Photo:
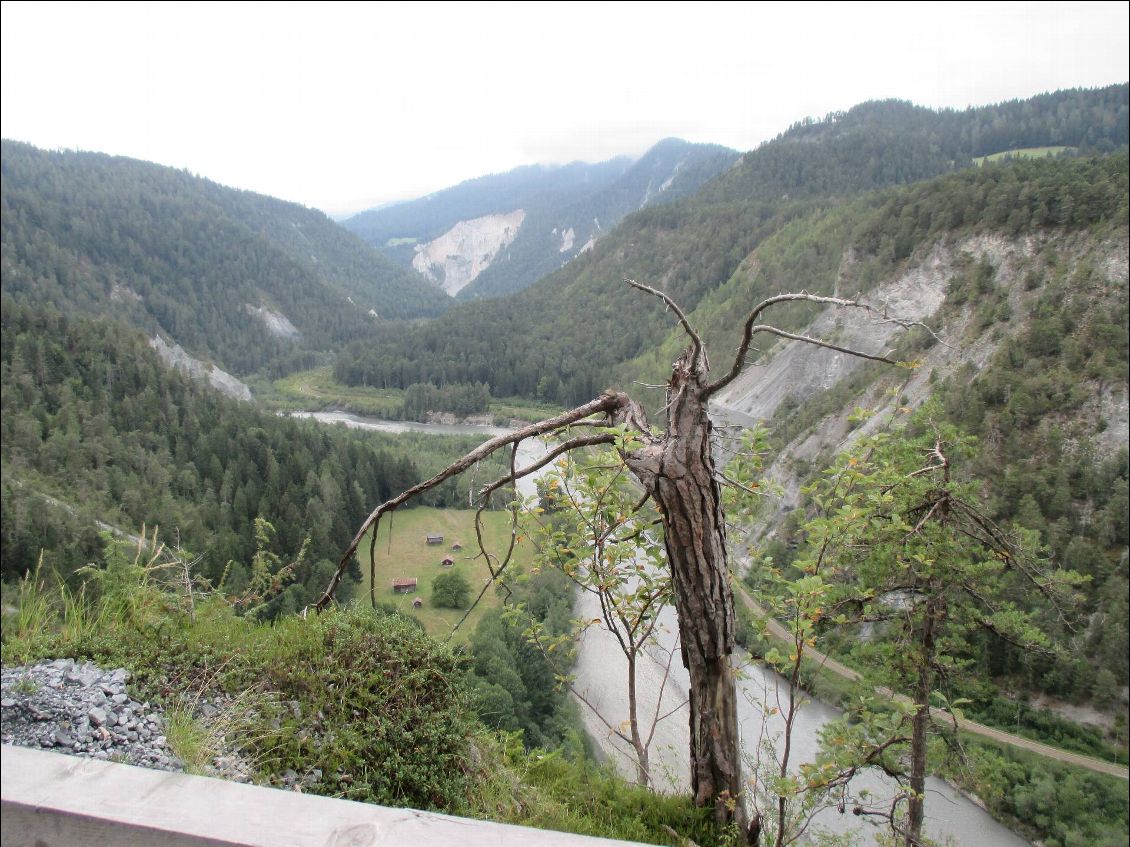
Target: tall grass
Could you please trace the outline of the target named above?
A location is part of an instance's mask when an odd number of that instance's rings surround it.
[[[10,607],[5,603],[4,614],[6,618],[3,630],[6,638],[10,633],[15,639],[22,641],[34,640],[45,634],[55,618],[52,600],[46,588],[42,574],[43,556],[42,551],[34,571],[28,571],[18,583],[14,607]]]
[[[78,588],[56,583],[37,569],[14,588],[16,605],[2,631],[5,664],[65,656],[131,671],[131,695],[163,706],[168,745],[191,773],[212,774],[218,757],[233,758],[252,781],[281,786],[289,769],[305,778],[304,791],[391,805],[432,809],[484,819],[655,843],[680,844],[685,836],[703,847],[727,843],[702,810],[695,809],[689,797],[661,796],[630,786],[609,770],[556,751],[526,751],[519,735],[500,736],[476,721],[463,681],[466,658],[433,640],[399,615],[375,613],[362,606],[337,610],[306,620],[285,617],[268,626],[236,615],[230,603],[215,593],[186,604],[184,592],[154,558],[154,544],[111,552],[107,567],[87,570]]]

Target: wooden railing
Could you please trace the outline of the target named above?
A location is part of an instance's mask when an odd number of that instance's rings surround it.
[[[477,847],[624,847],[629,843],[403,809],[397,809],[148,769],[6,745],[2,746],[0,842],[4,847],[151,847],[392,847]]]

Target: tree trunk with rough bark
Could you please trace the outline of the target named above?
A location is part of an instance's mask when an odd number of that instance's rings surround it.
[[[919,847],[922,843],[922,833],[924,821],[925,787],[927,763],[927,735],[931,721],[929,699],[933,684],[933,673],[936,649],[936,628],[944,614],[944,604],[937,598],[941,591],[938,585],[931,585],[933,593],[925,605],[922,631],[920,637],[921,663],[914,691],[917,708],[912,720],[908,815],[905,836],[905,847]]]
[[[644,447],[624,453],[626,464],[651,495],[662,516],[666,550],[672,574],[681,641],[682,659],[690,677],[690,766],[692,791],[697,805],[714,804],[716,821],[746,828],[747,816],[741,801],[742,784],[735,680],[730,659],[734,646],[734,614],[720,489],[716,480],[711,439],[711,425],[706,404],[707,369],[705,355],[691,347],[675,364],[668,394],[666,433],[660,438],[651,438],[638,406],[627,399],[613,420],[626,423],[644,440]]]

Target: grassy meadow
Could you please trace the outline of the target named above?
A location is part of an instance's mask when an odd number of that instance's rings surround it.
[[[445,638],[463,615],[465,610],[441,609],[431,604],[432,581],[441,574],[454,571],[463,575],[471,585],[473,600],[491,575],[482,557],[475,558],[478,551],[474,527],[474,511],[416,507],[398,511],[382,520],[378,536],[376,563],[377,602],[392,604],[405,613],[417,617],[433,637]],[[487,549],[501,557],[505,555],[510,536],[509,513],[497,511],[483,513],[484,537]],[[498,607],[502,600],[493,588],[488,591],[455,637],[465,641],[487,609]],[[363,578],[359,596],[366,596],[369,590],[369,539],[365,538],[359,549]],[[396,594],[392,589],[393,579],[416,577],[418,584],[416,593]],[[512,566],[529,564],[533,558],[529,541],[516,545]],[[443,534],[444,542],[438,545],[426,545],[427,534]],[[452,568],[443,568],[440,563],[448,555],[456,562]],[[413,601],[418,598],[424,602],[420,609],[413,608]],[[451,550],[456,541],[463,546],[459,551]]]
[[[332,409],[385,419],[400,419],[404,393],[402,389],[381,389],[372,387],[348,385],[334,381],[331,366],[323,366],[294,373],[272,382],[261,380],[250,382],[255,398],[264,405],[277,411],[311,410],[315,411]],[[558,414],[561,409],[521,398],[492,399],[489,413],[497,424],[505,425],[512,420],[535,421]]]
[[[1045,146],[1041,147],[1021,148],[1003,151],[982,157],[975,157],[973,161],[975,165],[980,166],[987,162],[996,162],[1008,157],[1017,158],[1039,158],[1056,156],[1068,152],[1074,152],[1078,148],[1063,146]]]
[[[331,365],[294,373],[272,382],[263,381],[252,386],[257,399],[274,408],[285,411],[337,409],[380,418],[395,418],[399,416],[403,392],[398,389],[381,389],[340,384],[333,380]]]

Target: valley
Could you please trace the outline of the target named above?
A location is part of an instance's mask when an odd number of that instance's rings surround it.
[[[838,506],[824,486],[852,451],[905,444],[931,430],[956,455],[953,480],[1017,561],[1071,575],[1070,608],[1054,606],[988,556],[978,566],[1000,598],[985,601],[993,625],[942,640],[930,711],[958,717],[933,729],[925,832],[963,844],[1117,844],[1130,830],[1125,784],[1128,736],[1130,321],[1130,97],[1125,83],[955,111],[880,100],[795,125],[748,153],[668,138],[636,157],[519,168],[334,222],[320,212],[136,160],[3,142],[2,529],[5,664],[51,655],[130,662],[155,699],[173,676],[201,680],[214,660],[234,669],[207,681],[232,693],[258,675],[307,710],[318,682],[298,678],[293,651],[309,648],[343,681],[355,672],[333,645],[379,645],[372,666],[397,665],[396,638],[412,645],[404,679],[443,678],[403,708],[441,708],[456,732],[430,738],[437,771],[403,753],[407,789],[360,779],[380,763],[332,745],[365,735],[347,709],[311,737],[284,720],[278,761],[262,750],[263,780],[337,756],[327,793],[521,821],[544,814],[550,826],[575,813],[543,810],[520,775],[502,788],[478,769],[532,775],[558,761],[570,789],[615,777],[588,771],[598,747],[632,780],[636,766],[614,750],[624,719],[624,667],[592,594],[579,594],[567,573],[590,554],[574,543],[574,563],[553,560],[524,527],[500,590],[476,551],[470,507],[485,483],[538,463],[553,444],[508,445],[462,476],[444,470],[484,442],[621,390],[638,402],[611,432],[587,417],[539,430],[580,448],[615,442],[622,456],[637,456],[679,397],[671,362],[697,361],[718,379],[741,342],[752,305],[796,290],[850,301],[850,310],[798,299],[780,304],[710,408],[718,476],[711,484],[751,496],[727,503],[722,535],[738,610],[717,608],[747,653],[765,661],[791,620],[778,613],[761,631],[743,607],[777,608],[813,581],[821,531],[854,515],[844,538],[861,539],[907,517],[883,498]],[[850,620],[848,611],[875,614],[875,596],[850,595],[837,617],[816,612],[805,638],[813,660],[790,681],[756,665],[743,670],[738,709],[748,774],[769,763],[755,741],[781,731],[763,705],[815,692],[798,719],[794,764],[819,760],[821,728],[842,716],[856,727],[915,717],[914,693],[899,667],[894,625]],[[655,735],[655,808],[678,795],[656,819],[680,821],[704,846],[724,838],[687,797],[694,780],[684,706]],[[691,677],[681,661],[674,604],[663,606],[636,694],[645,702],[685,700]],[[186,589],[148,579],[105,528],[158,531],[187,574]],[[859,556],[864,543],[830,542],[822,592],[851,594],[875,562]],[[907,738],[864,761],[852,789],[898,794],[892,773],[909,774]],[[364,537],[356,557],[340,557],[373,509],[416,485],[428,490],[380,523],[375,583]],[[501,490],[484,516],[489,550],[509,546],[511,505]],[[540,468],[519,482],[527,520],[549,521],[558,504],[536,483]],[[472,603],[464,596],[439,609],[440,575],[459,574],[477,602],[449,647],[439,647]],[[759,776],[767,821],[803,790]],[[815,820],[839,832],[836,796],[795,766],[825,807]],[[1057,765],[982,739],[996,732],[1051,750]],[[669,838],[655,822],[611,831],[623,837]],[[244,660],[224,655],[233,632],[259,646]],[[335,574],[342,576],[333,611],[311,614]],[[728,437],[757,430],[755,453],[739,455]],[[605,714],[597,719],[563,689],[571,683]],[[1039,631],[1039,650],[1014,636],[1019,620]],[[659,527],[669,516],[643,499],[635,509]],[[393,593],[395,578],[416,578],[415,591]],[[820,682],[824,660],[842,679]],[[621,781],[607,795],[635,797]],[[256,626],[285,633],[275,645]],[[996,820],[959,793],[977,795]],[[1070,718],[1102,715],[1100,727]],[[660,300],[625,279],[659,289]]]
[[[269,408],[281,411],[328,410],[351,412],[376,418],[413,420],[431,411],[437,416],[460,418],[487,416],[497,426],[515,420],[535,421],[560,410],[522,397],[512,397],[504,399],[489,398],[483,408],[467,407],[461,408],[450,402],[429,410],[405,406],[406,391],[394,388],[377,388],[345,384],[335,381],[329,365],[307,371],[296,372],[273,382],[256,381],[255,397],[258,402]]]

